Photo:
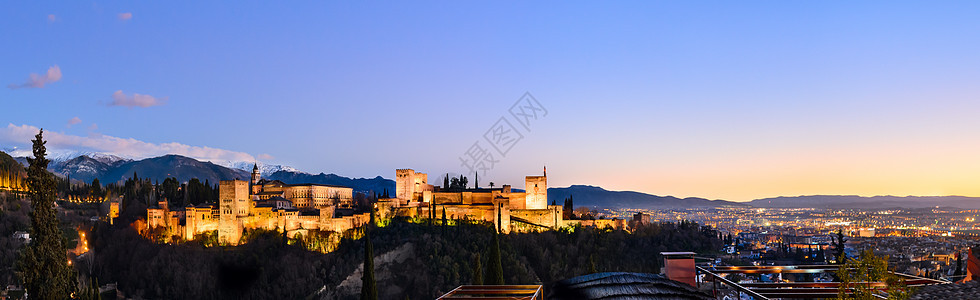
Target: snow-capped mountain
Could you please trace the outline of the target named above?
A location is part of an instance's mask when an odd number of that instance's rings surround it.
[[[68,177],[73,181],[89,182],[97,178],[104,184],[112,182],[121,182],[135,174],[142,178],[148,178],[160,182],[166,178],[174,177],[183,183],[192,178],[215,183],[224,180],[240,179],[248,180],[255,162],[220,162],[200,161],[192,158],[176,155],[166,155],[158,157],[133,159],[105,153],[78,151],[57,151],[48,156],[51,161],[48,168],[53,173]],[[394,181],[378,176],[374,178],[350,178],[333,174],[310,174],[288,166],[260,163],[258,165],[263,178],[291,183],[310,183],[340,185],[351,187],[356,192],[373,193],[394,192]],[[32,154],[22,149],[7,149],[17,155],[16,161],[27,166],[26,157]]]
[[[56,164],[65,162],[84,156],[108,165],[115,165],[126,162],[135,160],[137,158],[129,157],[125,157],[109,153],[88,151],[66,150],[57,150],[49,149],[47,155],[48,160],[50,160],[52,164]],[[34,157],[31,148],[15,148],[7,148],[3,150],[11,156],[16,158],[19,157]]]
[[[250,162],[240,161],[238,162],[230,162],[226,164],[221,164],[227,167],[234,169],[244,170],[250,173],[255,165],[257,165],[259,169],[260,174],[264,177],[268,177],[274,173],[281,171],[296,173],[304,173],[293,167],[273,164],[267,164],[260,162]]]

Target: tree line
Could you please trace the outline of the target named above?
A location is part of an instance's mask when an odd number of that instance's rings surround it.
[[[310,250],[309,239],[302,242],[284,237],[281,232],[271,231],[253,232],[248,235],[248,242],[238,247],[206,247],[201,240],[172,245],[154,243],[142,237],[131,226],[99,224],[93,231],[91,245],[95,248],[94,275],[101,282],[118,282],[121,290],[129,297],[218,299],[225,298],[285,298],[358,299],[361,289],[347,289],[342,285],[366,259],[365,236],[371,243],[377,294],[379,299],[432,299],[462,284],[493,283],[498,276],[506,284],[545,283],[594,272],[621,271],[659,273],[662,251],[693,251],[701,253],[715,252],[722,245],[713,229],[690,222],[648,224],[631,231],[578,227],[556,231],[496,235],[491,223],[455,220],[450,227],[441,222],[417,223],[404,219],[395,219],[366,233],[361,228],[331,237],[341,240],[332,251],[324,254]],[[400,252],[408,259],[389,261],[378,261],[383,254],[394,256]],[[497,254],[491,253],[495,239],[499,246]]]

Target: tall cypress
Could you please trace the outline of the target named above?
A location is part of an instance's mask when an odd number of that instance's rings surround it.
[[[445,235],[447,223],[447,217],[446,213],[445,206],[443,206],[442,211],[442,231],[443,235]]]
[[[373,257],[373,247],[370,236],[371,231],[374,219],[374,213],[372,209],[370,217],[371,222],[365,226],[365,235],[363,238],[365,242],[365,247],[364,268],[362,276],[361,300],[378,300],[377,284],[375,279]]]
[[[67,264],[66,248],[54,209],[54,203],[56,196],[56,183],[54,178],[47,170],[49,161],[46,157],[45,141],[43,139],[43,129],[32,139],[34,158],[27,158],[29,163],[27,184],[33,210],[31,214],[31,233],[32,241],[22,253],[17,265],[18,272],[22,278],[27,292],[32,299],[67,299],[76,289],[74,272]]]
[[[504,285],[504,277],[502,267],[501,256],[498,235],[500,234],[494,233],[491,244],[488,261],[487,280],[488,280],[487,284],[492,285]]]
[[[962,258],[959,252],[957,252],[955,256],[956,258],[956,268],[954,272],[954,276],[959,276],[963,275],[962,270]]]
[[[483,285],[483,272],[482,267],[481,258],[479,253],[475,253],[474,259],[473,280],[472,285]]]
[[[597,273],[597,265],[595,261],[595,255],[593,254],[589,256],[589,266],[588,273],[591,274]]]
[[[835,252],[834,254],[838,264],[842,264],[846,261],[845,250],[845,244],[846,240],[841,228],[839,229],[836,235],[836,240],[832,242],[835,247]]]

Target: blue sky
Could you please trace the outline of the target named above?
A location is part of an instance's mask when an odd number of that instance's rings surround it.
[[[836,2],[505,2],[325,2],[162,3],[160,2],[7,2],[0,5],[0,87],[0,147],[24,146],[23,133],[40,126],[55,134],[54,147],[120,151],[134,155],[178,152],[213,160],[244,158],[355,177],[392,176],[395,168],[412,168],[433,174],[464,172],[458,158],[527,91],[549,110],[481,181],[523,185],[523,175],[537,174],[547,164],[551,186],[585,184],[657,194],[744,200],[769,196],[811,194],[980,195],[980,151],[978,82],[980,78],[978,2],[931,3],[898,1]],[[47,76],[54,66],[61,76]]]

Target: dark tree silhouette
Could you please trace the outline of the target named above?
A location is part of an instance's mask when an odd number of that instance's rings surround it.
[[[488,261],[487,280],[488,280],[487,284],[494,285],[504,285],[504,277],[502,265],[498,233],[494,233],[493,236],[490,247],[490,251]]]
[[[472,285],[483,285],[483,273],[481,259],[479,252],[474,254],[473,265],[474,266],[473,273],[473,280]]]
[[[361,300],[377,300],[378,298],[377,283],[375,279],[373,256],[373,247],[370,236],[371,228],[373,224],[374,215],[372,211],[371,216],[371,222],[365,229],[365,234],[363,238],[365,242],[364,270],[362,276]]]
[[[47,170],[48,162],[42,128],[32,141],[34,158],[27,158],[29,163],[27,183],[33,211],[31,215],[31,235],[32,241],[23,252],[17,266],[27,292],[32,299],[67,299],[76,289],[74,273],[67,264],[66,248],[54,209],[54,203],[56,196],[55,180]]]
[[[841,228],[839,229],[836,235],[835,241],[833,241],[835,248],[834,254],[838,264],[843,264],[845,260],[845,244],[846,240]]]
[[[956,268],[954,272],[954,276],[959,276],[963,275],[962,270],[962,258],[960,253],[958,251],[955,256],[956,256]]]

